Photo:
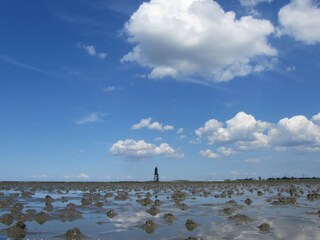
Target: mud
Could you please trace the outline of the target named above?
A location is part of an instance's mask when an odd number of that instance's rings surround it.
[[[7,229],[7,233],[8,237],[12,238],[17,240],[24,239],[26,235],[26,225],[22,222],[18,221],[15,225],[12,226]]]
[[[238,223],[247,223],[252,220],[251,218],[243,214],[237,214],[228,218],[230,219],[230,220],[235,222]]]
[[[188,219],[185,224],[185,226],[188,231],[193,231],[196,227],[197,229],[198,224],[192,219]]]
[[[152,220],[147,220],[143,226],[142,227],[146,232],[146,233],[150,234],[154,232],[156,225],[154,221]]]
[[[151,207],[151,208],[146,211],[153,216],[155,216],[159,213],[159,209],[154,206]]]
[[[260,227],[258,227],[260,231],[265,232],[269,232],[270,230],[270,225],[267,223],[262,223],[262,224],[258,226]]]
[[[109,210],[106,214],[109,218],[113,218],[117,216],[117,213],[113,210]]]
[[[84,237],[81,232],[79,228],[75,227],[77,228],[69,229],[65,234],[65,239],[68,240],[80,240],[84,238]]]
[[[292,204],[296,204],[296,200],[297,201],[295,197],[279,197],[278,199],[273,201],[272,204],[275,205],[283,205]]]
[[[252,203],[252,200],[249,198],[248,197],[245,201],[245,202],[249,207]]]
[[[49,216],[43,211],[41,211],[41,212],[37,214],[34,216],[34,220],[39,224],[40,224],[40,225],[45,223],[45,222],[49,220]]]
[[[22,210],[23,209],[23,205],[21,203],[18,203],[14,204],[14,205],[11,209],[11,213],[13,216],[17,216]]]
[[[171,213],[166,213],[164,216],[165,221],[170,224],[174,222],[175,220],[175,216]]]
[[[142,206],[147,206],[152,204],[152,200],[151,199],[147,197],[147,198],[135,200]]]
[[[298,240],[302,239],[313,240],[320,236],[319,209],[319,200],[320,186],[319,182],[245,182],[239,183],[229,182],[196,182],[180,181],[182,182],[155,183],[149,182],[139,183],[135,182],[113,183],[49,183],[1,182],[0,187],[0,239],[149,239],[289,239]]]
[[[9,226],[10,225],[13,223],[14,219],[13,215],[11,214],[4,214],[4,215],[0,217],[0,222]]]
[[[307,199],[313,201],[318,199],[319,197],[320,199],[320,195],[318,193],[314,192],[311,192],[313,193],[309,193],[307,196]]]
[[[187,204],[183,203],[178,203],[177,206],[178,208],[184,211],[188,209],[189,208]]]

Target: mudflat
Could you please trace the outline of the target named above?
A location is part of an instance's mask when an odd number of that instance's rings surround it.
[[[193,182],[186,181],[168,182],[21,182],[0,182],[0,239],[297,239],[320,239],[320,182],[316,180],[291,180],[283,181]]]

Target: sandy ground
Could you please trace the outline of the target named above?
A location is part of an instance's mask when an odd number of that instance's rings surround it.
[[[0,182],[0,239],[134,239],[284,239],[311,240],[320,239],[320,181],[291,181],[269,182],[265,181],[247,182],[161,182],[157,183],[149,182],[98,183],[90,182]]]

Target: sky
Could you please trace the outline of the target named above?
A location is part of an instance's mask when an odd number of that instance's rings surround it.
[[[246,178],[295,176],[300,177],[320,177],[320,80],[320,1],[316,0],[169,0],[153,0],[149,1],[133,0],[58,0],[54,1],[44,0],[27,1],[21,0],[1,0],[0,8],[0,180],[61,181],[139,181],[152,180],[155,166],[159,169],[160,180],[216,180]]]

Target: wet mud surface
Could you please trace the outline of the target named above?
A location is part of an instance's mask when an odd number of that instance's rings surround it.
[[[157,183],[149,182],[98,183],[90,182],[86,183],[34,182],[0,182],[0,240],[9,239],[271,239],[290,239],[297,240],[320,239],[320,183],[316,181],[258,182],[189,182],[161,182]]]

